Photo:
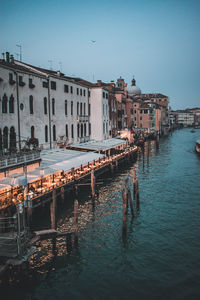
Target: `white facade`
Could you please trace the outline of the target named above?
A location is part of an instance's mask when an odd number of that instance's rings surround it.
[[[57,147],[57,144],[60,140],[66,143],[81,142],[89,141],[88,93],[88,87],[78,83],[67,77],[62,74],[51,71],[45,70],[30,66],[20,62],[15,62],[11,63],[0,60],[0,132],[1,148],[10,148],[10,140],[14,140],[10,136],[11,130],[13,135],[13,129],[16,136],[16,144],[17,148],[23,148],[24,145],[23,140],[33,137],[38,139],[40,148],[45,149]]]
[[[90,138],[93,140],[102,141],[100,140],[108,139],[109,137],[110,126],[109,119],[109,114],[108,95],[108,91],[105,89],[101,87],[95,87],[90,89],[90,96],[89,100],[90,106],[90,113],[91,133]]]
[[[182,124],[184,127],[191,126],[194,124],[194,114],[192,113],[182,112],[178,112],[177,115],[177,122],[178,124]]]

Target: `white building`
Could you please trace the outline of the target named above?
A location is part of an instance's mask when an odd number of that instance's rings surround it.
[[[10,148],[23,148],[24,144],[23,140],[38,138],[40,149],[45,149],[57,147],[58,143],[61,141],[69,144],[75,142],[84,142],[89,140],[89,118],[88,114],[89,104],[89,88],[85,85],[72,78],[64,76],[62,73],[38,68],[18,61],[14,61],[13,57],[6,53],[6,59],[0,60],[0,150]]]
[[[176,121],[179,125],[183,125],[184,127],[193,126],[194,124],[194,114],[189,112],[177,112],[177,117]]]
[[[110,127],[109,116],[109,111],[108,94],[108,90],[103,88],[104,87],[93,87],[91,88],[90,89],[90,96],[89,100],[90,106],[90,113],[91,133],[90,138],[93,140],[99,141],[104,140],[109,138]]]

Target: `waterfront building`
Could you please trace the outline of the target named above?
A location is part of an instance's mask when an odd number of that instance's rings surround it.
[[[195,121],[194,117],[194,113],[192,112],[180,111],[176,111],[176,124],[177,122],[178,126],[185,127],[193,126]]]
[[[13,56],[6,53],[6,59],[2,58],[0,61],[0,97],[1,101],[0,110],[0,145],[1,149],[13,149],[17,148],[22,149],[29,142],[39,143],[40,149],[46,149],[56,147],[61,143],[67,144],[89,140],[89,118],[88,114],[89,104],[89,88],[80,82],[76,82],[73,78],[65,76],[63,73],[44,69],[33,66],[14,60]]]

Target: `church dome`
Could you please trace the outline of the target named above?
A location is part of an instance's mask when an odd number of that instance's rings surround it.
[[[127,91],[129,96],[133,96],[139,94],[141,94],[141,91],[139,87],[137,85],[136,87],[136,82],[134,78],[132,81],[132,85],[127,88]]]

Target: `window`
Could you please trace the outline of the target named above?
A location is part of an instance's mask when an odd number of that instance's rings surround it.
[[[84,136],[86,136],[86,123],[84,123]]]
[[[148,110],[145,109],[144,112],[144,114],[148,114]]]
[[[79,102],[77,102],[77,115],[79,115]]]
[[[140,120],[142,120],[142,116],[141,115]]]
[[[108,108],[106,104],[106,116],[107,114]]]
[[[14,113],[14,98],[12,94],[9,101],[9,113]]]
[[[140,110],[141,115],[142,114],[142,110]]]
[[[73,140],[74,136],[74,128],[72,123],[71,128],[71,137]]]
[[[85,88],[83,91],[84,97],[86,95]]]
[[[79,137],[79,127],[80,127],[78,123],[77,125],[77,137]]]
[[[82,89],[80,89],[80,94],[82,97]]]
[[[82,117],[82,103],[80,103],[80,114]]]
[[[10,149],[11,151],[15,149],[16,149],[16,135],[15,128],[12,126],[10,129]]]
[[[34,126],[31,126],[31,139],[35,138],[34,137]]]
[[[105,98],[105,92],[103,92],[103,98]]]
[[[29,106],[30,114],[33,114],[33,97],[34,96],[30,95],[29,100]]]
[[[23,81],[23,76],[19,76],[19,86],[24,86],[25,84]]]
[[[133,108],[131,108],[131,114],[133,114]]]
[[[70,86],[70,91],[72,95],[73,93],[73,86]]]
[[[33,83],[32,78],[29,78],[29,88],[33,89],[35,86]]]
[[[65,84],[64,87],[64,92],[67,93],[69,92],[69,86]]]
[[[71,101],[71,115],[73,115],[73,101]]]
[[[84,102],[84,117],[86,114],[86,104]]]
[[[108,99],[108,93],[106,93],[106,99]]]
[[[48,126],[46,124],[45,129],[45,141],[47,144],[48,140]]]
[[[3,134],[3,145],[6,150],[8,147],[8,127],[4,127]]]
[[[56,90],[56,82],[55,81],[51,81],[51,88],[52,90]]]
[[[42,82],[43,88],[48,88],[48,82],[47,81],[44,81]]]
[[[56,99],[52,98],[52,114],[55,115],[55,100]]]
[[[135,122],[137,120],[136,116],[135,118]]]
[[[88,114],[90,117],[91,106],[89,103],[88,108]]]
[[[83,124],[81,124],[81,137],[83,137]]]
[[[7,113],[7,104],[8,100],[6,94],[4,94],[2,101],[2,113]]]
[[[106,121],[106,133],[108,133],[108,123]]]
[[[57,126],[53,125],[53,141],[56,141],[56,127]]]
[[[103,123],[103,134],[105,134],[105,123]]]
[[[9,73],[9,82],[12,86],[15,82],[13,78],[13,74],[11,73]]]
[[[79,95],[79,88],[77,88],[77,95]]]
[[[88,96],[89,98],[91,94],[89,90],[88,92]]]
[[[47,114],[47,99],[48,98],[44,97],[44,114]]]
[[[136,109],[135,112],[134,110],[135,114],[137,113]]]
[[[65,100],[65,115],[69,114],[68,113],[67,104],[67,100]]]
[[[89,135],[91,135],[91,123],[89,123]]]
[[[68,124],[66,124],[65,129],[65,133],[67,139],[68,137]]]

